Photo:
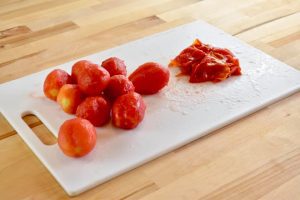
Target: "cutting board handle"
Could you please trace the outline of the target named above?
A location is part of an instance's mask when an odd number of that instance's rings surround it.
[[[42,151],[48,151],[50,146],[48,146],[42,143],[42,142],[33,131],[26,123],[22,118],[22,117],[32,113],[33,112],[27,111],[19,113],[15,113],[14,115],[8,114],[10,113],[3,112],[3,115],[14,128],[16,131],[27,144],[29,144],[29,145],[33,152],[39,155],[42,148]]]

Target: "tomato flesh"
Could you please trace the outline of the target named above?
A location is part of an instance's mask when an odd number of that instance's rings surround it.
[[[84,96],[82,92],[80,90],[78,86],[79,85],[71,84],[65,84],[59,91],[57,98],[57,102],[66,113],[73,114],[75,113],[78,105],[84,100]]]
[[[115,57],[111,57],[102,62],[101,66],[107,70],[109,72],[110,76],[118,75],[122,75],[126,76],[127,72],[125,62],[119,58]]]
[[[90,96],[100,95],[101,93],[106,87],[109,81],[110,77],[110,76],[107,70],[101,67],[100,67],[96,64],[89,64],[91,65],[87,65],[78,77],[77,76],[78,85],[81,91]]]
[[[85,60],[81,60],[77,62],[72,66],[71,78],[72,76],[72,78],[75,82],[76,84],[78,81],[78,77],[83,73],[86,68],[87,67],[92,64],[90,61]]]
[[[139,66],[129,77],[129,79],[133,84],[137,93],[148,95],[157,93],[158,92],[164,87],[168,84],[170,74],[168,68],[164,67],[161,65],[157,63],[153,62],[148,62]]]
[[[133,83],[126,77],[123,75],[115,75],[111,77],[109,82],[104,92],[105,96],[112,101],[114,101],[117,97],[130,92],[133,92],[135,88],[134,87]]]
[[[72,157],[81,157],[87,154],[92,151],[96,144],[96,130],[94,126],[87,120],[79,118],[73,118],[75,119],[66,120],[61,126],[59,130],[58,137],[58,145],[65,155]]]
[[[93,125],[99,127],[104,125],[109,122],[110,116],[110,112],[111,106],[109,102],[104,98],[100,96],[97,96],[93,97],[88,97],[77,107],[76,116],[82,118],[89,120]]]
[[[55,69],[48,74],[44,82],[43,89],[45,96],[52,100],[56,101],[57,97],[58,94],[61,87],[66,84],[71,84],[73,81],[71,77],[68,73],[63,70],[59,69]]]
[[[118,97],[115,101],[112,108],[112,121],[113,125],[119,128],[126,129],[132,129],[138,126],[139,123],[143,120],[146,108],[146,105],[140,94],[133,92],[132,92]]]

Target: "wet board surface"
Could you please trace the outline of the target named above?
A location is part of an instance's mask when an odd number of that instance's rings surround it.
[[[220,30],[202,21],[197,21],[173,29],[150,36],[104,51],[80,59],[85,59],[98,63],[111,56],[117,56],[124,60],[128,67],[128,73],[132,72],[138,65],[148,61],[158,62],[166,66],[172,58],[178,54],[181,50],[191,44],[195,38],[199,38],[202,42],[230,49],[239,59],[243,75],[230,78],[217,84],[211,83],[192,84],[188,83],[187,77],[175,77],[179,69],[172,69],[170,84],[158,94],[144,97],[147,105],[147,111],[143,122],[134,130],[126,131],[115,128],[110,124],[102,128],[97,128],[98,139],[95,149],[88,155],[79,159],[67,158],[60,150],[57,144],[49,146],[43,144],[21,118],[25,115],[31,113],[37,115],[56,137],[58,130],[63,121],[74,117],[63,112],[56,103],[45,98],[42,89],[44,79],[49,72],[55,68],[59,68],[70,72],[72,65],[76,60],[9,82],[0,85],[0,110],[23,139],[61,185],[70,196],[76,195],[146,162],[196,139],[252,113],[276,101],[300,90],[300,72],[227,34]]]

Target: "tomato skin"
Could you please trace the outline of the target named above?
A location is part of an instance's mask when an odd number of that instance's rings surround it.
[[[57,98],[57,102],[66,113],[73,114],[76,112],[77,107],[84,99],[84,95],[79,88],[78,85],[72,84],[64,84],[59,91]]]
[[[209,54],[205,56],[201,62],[193,66],[193,69],[190,77],[189,82],[194,83],[204,82],[207,81],[218,82],[224,80],[229,76],[230,76],[230,68],[228,64],[224,61],[220,60],[220,58],[217,58],[211,54]]]
[[[225,48],[214,47],[208,44],[203,44],[200,40],[196,39],[193,44],[185,49],[170,62],[169,66],[176,66],[180,68],[181,72],[179,75],[189,75],[190,77],[189,82],[194,83],[203,82],[207,81],[218,82],[224,80],[229,77],[233,75],[241,75],[241,70],[240,66],[239,61],[234,55],[231,51]]]
[[[147,62],[138,67],[129,77],[129,80],[133,83],[136,92],[147,95],[156,93],[168,84],[170,74],[168,69],[157,63],[151,62]]]
[[[87,154],[92,151],[96,144],[96,130],[94,126],[87,120],[79,118],[72,118],[74,119],[67,120],[62,124],[59,130],[58,137],[58,145],[65,155],[72,157],[81,157]]]
[[[78,76],[80,76],[80,75],[85,69],[87,67],[90,65],[91,65],[93,64],[89,61],[85,60],[81,60],[77,62],[72,66],[72,71],[71,76],[72,78],[75,82],[76,84],[78,81]]]
[[[145,113],[146,109],[146,105],[141,95],[135,92],[132,92],[118,97],[115,101],[112,108],[112,121],[113,125],[119,128],[126,129],[132,129],[138,126],[138,125],[144,118]]]
[[[83,91],[86,95],[93,96],[100,95],[101,93],[106,87],[109,81],[110,77],[109,73],[103,68],[95,64],[91,64],[85,67],[85,68],[78,77],[78,85],[81,91]]]
[[[134,92],[135,89],[132,83],[128,78],[123,75],[115,75],[111,77],[107,87],[104,92],[105,96],[107,97],[112,101],[116,99],[117,97],[130,92]]]
[[[73,82],[71,77],[66,71],[59,69],[55,69],[48,74],[44,82],[43,89],[45,96],[52,100],[56,101],[57,97],[58,94],[60,89],[63,85],[72,83]]]
[[[229,56],[234,57],[233,53],[228,49],[224,48],[214,47],[212,48],[212,52],[217,53],[224,55],[225,55]]]
[[[193,46],[185,49],[174,59],[175,63],[176,64],[180,67],[182,74],[190,74],[192,70],[192,65],[196,62],[201,61],[205,56],[206,55],[204,51],[198,49]]]
[[[101,96],[96,96],[92,97],[88,97],[77,107],[76,116],[85,119],[89,120],[94,126],[99,127],[105,125],[110,119],[111,106],[109,102],[104,98]]]
[[[127,74],[126,66],[124,61],[116,57],[111,57],[102,62],[101,66],[107,70],[109,72],[110,76],[118,75],[122,75],[126,76]]]

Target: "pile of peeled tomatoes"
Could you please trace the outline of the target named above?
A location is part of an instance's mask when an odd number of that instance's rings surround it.
[[[170,62],[169,66],[174,66],[179,67],[181,72],[180,75],[189,75],[189,82],[194,83],[204,82],[208,81],[217,82],[224,80],[231,76],[241,75],[241,70],[240,66],[239,61],[233,54],[230,50],[224,48],[220,48],[212,46],[211,45],[202,43],[200,40],[196,39],[193,44],[183,50]]]
[[[111,57],[104,61],[99,65],[86,60],[82,60],[77,62],[73,65],[71,75],[65,71],[60,69],[56,69],[49,73],[44,82],[44,92],[45,96],[52,100],[57,102],[66,113],[75,114],[77,117],[66,121],[60,126],[58,137],[58,144],[64,154],[73,157],[80,157],[86,155],[95,147],[97,135],[95,127],[99,127],[103,126],[111,121],[115,127],[123,129],[132,129],[138,126],[144,118],[146,109],[146,105],[141,95],[148,95],[157,93],[166,86],[169,80],[169,73],[168,69],[157,63],[151,62],[145,63],[141,65],[132,73],[127,78],[127,72],[125,62],[117,57]]]

